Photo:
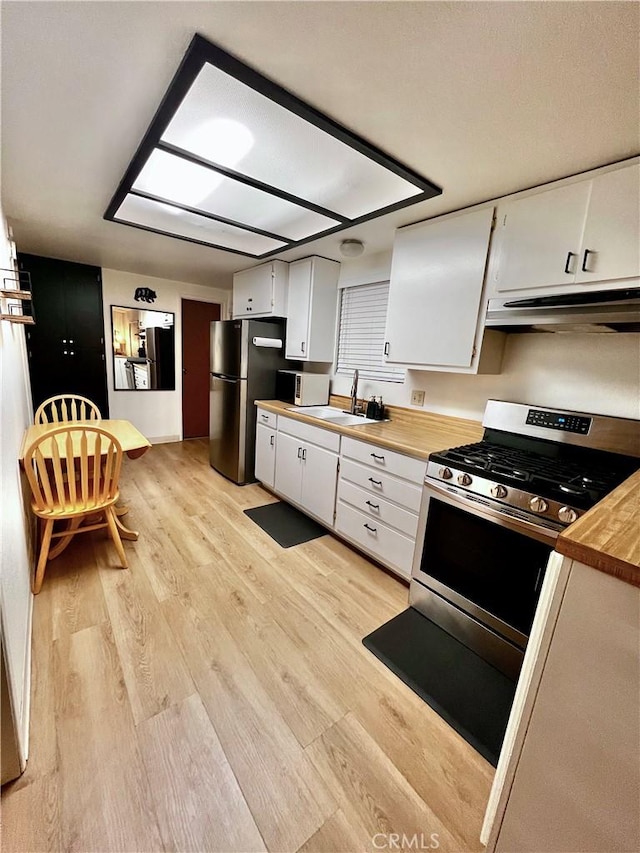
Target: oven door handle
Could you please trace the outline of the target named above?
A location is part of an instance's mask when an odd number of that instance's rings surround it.
[[[460,493],[456,490],[428,481],[425,485],[425,491],[433,493],[436,497],[459,508],[484,517],[489,521],[555,547],[558,531],[543,527],[538,524],[514,516],[494,508],[488,499]]]

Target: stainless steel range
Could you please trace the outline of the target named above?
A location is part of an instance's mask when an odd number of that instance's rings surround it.
[[[430,454],[427,467],[410,591],[410,604],[502,671],[515,679],[519,672],[549,556],[559,533],[640,467],[640,421],[489,400],[483,421],[485,432],[481,442]]]

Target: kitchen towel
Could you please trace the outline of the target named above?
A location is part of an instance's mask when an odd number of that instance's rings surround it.
[[[258,347],[275,348],[281,349],[283,345],[282,339],[269,338],[254,336],[253,339],[253,344]]]

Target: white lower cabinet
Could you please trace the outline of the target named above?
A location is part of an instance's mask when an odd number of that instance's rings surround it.
[[[275,478],[276,440],[276,430],[268,426],[258,423],[256,430],[255,476],[258,480],[271,488],[274,488]]]
[[[302,463],[302,488],[300,502],[311,514],[333,527],[336,492],[336,482],[338,467],[338,454],[310,444],[306,444],[303,448]]]
[[[426,462],[358,440],[343,438],[335,528],[338,533],[404,578],[410,578],[415,546],[422,485],[426,469]]]
[[[280,494],[296,503],[300,503],[302,478],[301,457],[302,446],[300,441],[296,438],[279,432],[278,438],[274,485],[275,490]]]
[[[358,548],[406,579],[410,577],[417,532],[418,518],[426,461],[347,437],[341,437],[339,433],[281,415],[267,423],[269,415],[260,409],[256,437],[256,477],[280,496],[323,523]]]
[[[415,538],[417,530],[418,518],[415,512],[409,511],[377,495],[358,487],[344,479],[340,478],[338,490],[338,499],[353,506],[372,520],[394,528],[408,536]]]
[[[368,514],[362,513],[342,501],[338,501],[336,513],[336,531],[362,548],[380,562],[395,570],[399,574],[406,578],[410,577],[411,568],[415,543],[415,537],[411,538],[402,534],[372,517]]]
[[[274,490],[327,525],[333,527],[338,463],[338,452],[340,437],[327,431],[288,419],[280,418],[278,431]],[[334,446],[336,450],[318,445],[327,443]],[[289,434],[286,429],[299,435]]]

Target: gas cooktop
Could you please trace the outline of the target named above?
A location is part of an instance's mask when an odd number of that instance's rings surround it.
[[[433,453],[429,457],[427,479],[438,480],[487,500],[506,513],[530,515],[556,530],[574,521],[640,467],[640,421],[539,408],[489,400],[483,423],[485,431],[482,441]]]

